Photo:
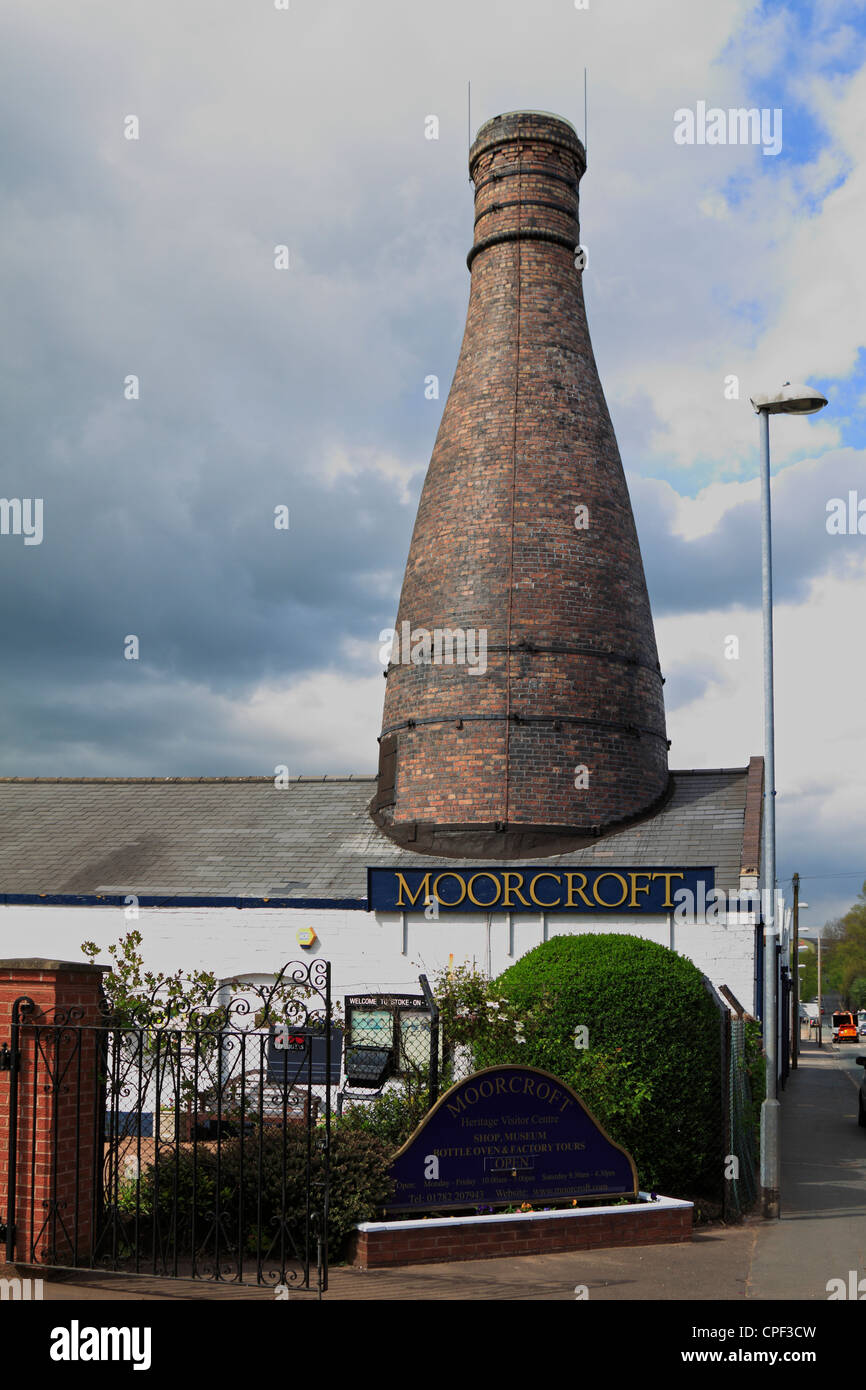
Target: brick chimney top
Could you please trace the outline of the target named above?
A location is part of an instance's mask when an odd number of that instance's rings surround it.
[[[523,132],[535,139],[542,140],[546,139],[552,143],[565,142],[579,150],[585,161],[584,148],[572,123],[555,113],[539,110],[524,109],[499,114],[483,123],[478,129],[475,141],[470,152],[470,175],[472,170],[473,154],[480,142],[486,143],[492,137],[507,139],[517,138],[517,132]]]

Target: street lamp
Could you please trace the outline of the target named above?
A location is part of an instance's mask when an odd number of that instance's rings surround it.
[[[750,399],[756,413],[765,412],[769,414],[809,414],[816,413],[828,404],[827,398],[821,393],[806,385],[792,385],[786,382],[782,389],[774,395],[756,395]]]
[[[822,938],[823,928],[813,928],[815,929],[804,930],[801,935],[808,938],[814,933],[817,944],[817,991],[818,1013],[818,1047],[821,1048],[823,1044],[823,1011],[822,988]],[[805,903],[800,906],[807,906]]]
[[[764,940],[764,1035],[767,1079],[766,1096],[761,1113],[761,1177],[763,1213],[766,1218],[777,1218],[779,1214],[780,1166],[779,1133],[777,1014],[777,979],[775,907],[775,802],[773,666],[772,565],[769,418],[771,414],[813,414],[827,405],[827,398],[813,388],[788,382],[774,395],[756,395],[750,399],[759,420],[761,463],[763,668],[765,777],[764,784],[762,842],[765,935]]]
[[[796,1025],[794,1051],[796,1067],[799,1054],[801,1037],[801,1022],[800,1015],[802,982],[799,977],[799,971],[806,969],[806,963],[798,964],[796,979],[797,998],[795,1002]],[[796,955],[800,954],[803,948],[799,946],[800,937],[808,934],[800,931],[798,921],[799,910],[808,910],[810,904],[798,901],[799,883],[799,875],[794,874],[794,913],[797,924],[794,934],[794,944]]]
[[[799,974],[795,971],[793,975],[793,991],[794,995],[791,1025],[792,1070],[796,1070],[798,1066],[800,1035],[800,985]],[[799,874],[795,872],[792,879],[793,891],[793,950],[790,954],[792,959],[796,956],[799,933],[799,910],[808,908],[808,904],[799,902],[799,891],[800,881]]]

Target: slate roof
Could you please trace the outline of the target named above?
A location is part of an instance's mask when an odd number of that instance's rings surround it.
[[[298,901],[298,905],[365,904],[367,866],[427,866],[458,862],[401,851],[377,830],[366,813],[377,780],[371,776],[298,778],[278,790],[270,778],[58,778],[0,778],[0,902],[41,897],[67,899],[136,894],[145,906],[149,897],[191,899],[232,898]],[[602,839],[592,847],[540,860],[513,861],[509,864],[716,867],[716,887],[735,889],[743,862],[747,791],[753,804],[761,759],[753,759],[748,768],[673,772],[674,795],[657,815]]]

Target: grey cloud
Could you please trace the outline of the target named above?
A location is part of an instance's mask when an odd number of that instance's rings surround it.
[[[672,533],[675,497],[668,485],[632,475],[629,481],[652,606],[656,616],[739,606],[756,609],[761,601],[760,500],[740,502],[725,513],[710,533],[690,540]],[[811,581],[826,571],[844,574],[852,555],[863,555],[864,536],[831,536],[826,529],[828,499],[845,496],[863,476],[863,455],[851,448],[830,451],[816,464],[791,466],[772,479],[774,601],[800,602],[807,597]]]

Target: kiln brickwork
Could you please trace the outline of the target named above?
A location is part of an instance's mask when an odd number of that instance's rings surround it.
[[[486,672],[467,663],[394,660],[388,670],[374,819],[389,837],[422,853],[494,858],[562,852],[655,809],[665,799],[669,783],[662,685],[641,557],[621,460],[593,356],[574,251],[579,241],[578,184],[586,166],[583,147],[569,123],[544,113],[509,113],[483,125],[469,155],[475,190],[475,242],[469,255],[472,283],[463,344],[421,497],[399,607],[397,628],[486,633]]]

